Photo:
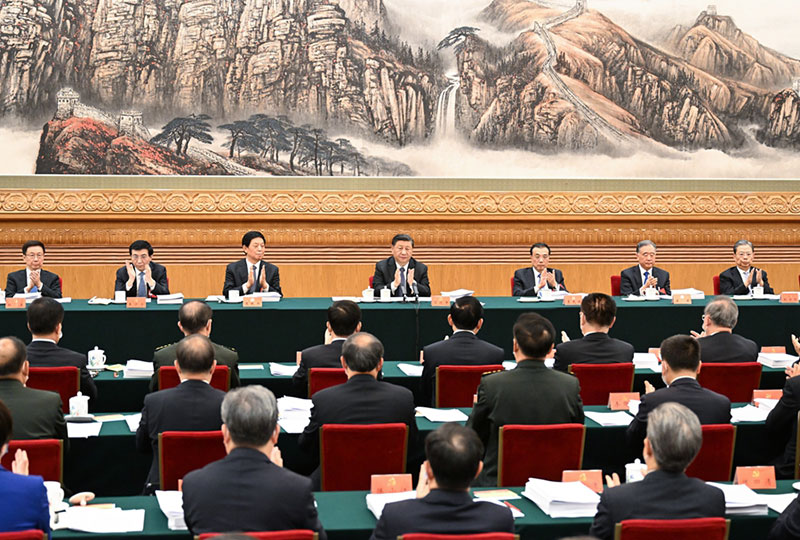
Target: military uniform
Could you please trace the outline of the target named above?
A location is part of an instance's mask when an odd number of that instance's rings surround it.
[[[233,388],[240,386],[240,382],[238,370],[239,357],[235,349],[229,348],[223,346],[212,342],[213,347],[217,364],[228,366],[230,370],[230,387]],[[156,391],[158,387],[157,375],[160,367],[169,366],[173,366],[176,359],[176,354],[177,342],[159,347],[155,350],[153,358],[154,372],[150,385],[150,391]]]

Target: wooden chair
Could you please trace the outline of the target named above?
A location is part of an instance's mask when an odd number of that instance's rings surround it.
[[[31,367],[29,370],[29,376],[26,386],[32,388],[55,392],[60,395],[62,403],[62,410],[65,414],[69,414],[69,399],[77,394],[80,389],[80,372],[78,367],[72,366],[66,366],[62,367]]]
[[[560,481],[564,470],[581,470],[585,433],[584,424],[554,424],[552,425],[506,425],[500,427],[498,455],[498,487],[511,486],[523,486],[530,477],[556,481]]]
[[[610,275],[611,287],[611,296],[621,296],[621,275]]]
[[[222,432],[218,431],[166,431],[159,434],[158,439],[160,490],[178,490],[178,480],[182,479],[186,474],[225,457],[227,453],[223,443]]]
[[[702,445],[698,454],[685,471],[687,476],[699,478],[705,481],[725,482],[730,481],[735,447],[736,426],[729,424],[711,424],[702,426]]]
[[[47,534],[40,530],[36,529],[30,529],[22,531],[0,533],[0,540],[47,540]]]
[[[578,378],[580,385],[580,395],[584,405],[607,405],[610,392],[631,392],[633,387],[634,371],[634,364],[629,362],[611,364],[571,364],[568,369],[574,375]]]
[[[510,291],[511,291],[510,295],[513,296],[514,296],[514,279],[513,275],[510,279]]]
[[[237,534],[257,539],[266,540],[317,540],[319,535],[315,531],[295,529],[296,530],[290,530],[263,532],[246,532]],[[193,537],[197,540],[204,540],[214,538],[224,533],[205,533]]]
[[[480,383],[481,378],[485,373],[502,371],[503,367],[500,363],[490,365],[441,365],[436,368],[435,389],[435,404],[436,408],[449,407],[472,407],[474,396]]]
[[[720,280],[719,275],[715,275],[712,279],[714,295],[717,296],[721,294],[720,284]]]
[[[344,368],[313,368],[309,370],[308,385],[308,397],[309,399],[318,391],[347,382],[347,377]]]
[[[158,383],[158,390],[162,390],[177,387],[181,382],[176,369],[174,366],[163,366],[159,368],[157,377]],[[230,382],[231,376],[229,367],[224,365],[217,365],[212,376],[210,383],[212,387],[220,390],[226,393],[230,388]]]
[[[8,451],[3,457],[1,461],[3,467],[10,471],[17,448],[26,451],[29,461],[29,474],[41,476],[46,481],[52,481],[63,482],[63,441],[59,439],[41,439],[37,440],[10,440]]]
[[[503,532],[495,532],[493,533],[463,534],[441,534],[419,533],[410,533],[399,536],[397,540],[519,540],[520,536],[516,534]]]
[[[703,363],[697,378],[698,382],[702,387],[727,396],[733,402],[748,402],[752,399],[753,390],[759,388],[762,368],[761,364],[757,362],[745,362],[741,363]]]
[[[720,517],[715,518],[705,518],[670,520],[655,520],[639,519],[627,520],[616,524],[614,540],[726,540],[728,540],[730,521]]]

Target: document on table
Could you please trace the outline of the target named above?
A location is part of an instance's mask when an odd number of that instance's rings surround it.
[[[762,407],[755,407],[749,404],[743,407],[732,408],[731,411],[732,423],[749,422],[761,422],[765,421],[769,413],[769,409]]]
[[[758,362],[768,367],[777,368],[785,368],[792,365],[800,359],[796,356],[794,356],[784,353],[767,353],[761,352],[758,356]]]
[[[132,359],[127,361],[124,370],[124,379],[132,379],[151,378],[154,373],[154,364],[151,362]]]
[[[641,400],[633,400],[633,399],[628,401],[628,410],[631,415],[635,416],[639,413],[638,412],[640,406]]]
[[[282,415],[292,411],[302,411],[308,413],[310,413],[313,403],[311,399],[306,399],[289,396],[284,396],[277,399],[279,414]]]
[[[309,423],[310,416],[308,414],[304,414],[300,412],[295,412],[285,415],[279,416],[278,421],[279,426],[287,433],[292,434],[299,434],[303,432],[305,428]]]
[[[416,407],[415,410],[431,422],[451,422],[468,421],[468,416],[458,409],[440,409],[424,407]]]
[[[243,370],[263,370],[265,365],[261,364],[239,364],[238,367],[240,371]]]
[[[758,408],[762,408],[768,411],[770,411],[775,408],[779,400],[778,399],[762,398],[757,398],[754,400]]]
[[[182,492],[178,491],[164,491],[156,490],[155,494],[160,508],[162,512],[167,517],[168,523],[169,530],[188,530],[184,518],[184,513],[182,505]]]
[[[707,484],[715,487],[723,491],[725,497],[726,509],[726,514],[733,515],[768,515],[768,506],[766,500],[760,495],[744,484],[736,485],[708,482]]]
[[[130,431],[132,432],[136,432],[141,421],[141,413],[136,413],[136,414],[125,416],[125,420],[127,424]]]
[[[503,361],[502,364],[504,370],[512,370],[516,368],[517,366],[517,362],[515,361]]]
[[[399,501],[408,500],[416,498],[416,491],[407,491],[405,492],[373,494],[371,493],[366,495],[366,503],[367,507],[377,519],[379,519],[386,504]]]
[[[102,422],[77,423],[71,422],[67,422],[67,426],[68,438],[86,438],[99,436],[102,426]]]
[[[77,531],[102,534],[140,532],[144,530],[145,509],[123,510],[119,508],[102,509],[89,507],[74,506],[69,508],[59,516],[58,529],[65,528]]]
[[[618,411],[606,413],[602,412],[585,411],[584,415],[604,427],[615,426],[628,426],[633,418],[627,411]]]
[[[778,513],[781,513],[799,496],[795,493],[786,493],[784,494],[760,494],[759,498],[768,505],[768,507]]]
[[[544,513],[554,518],[593,517],[596,513],[600,496],[581,482],[557,482],[531,478],[526,484],[522,495],[534,502]]]
[[[268,363],[270,367],[270,371],[273,376],[288,376],[290,377],[294,375],[298,368],[298,365],[295,364],[291,365],[285,365],[273,362]]]
[[[465,289],[458,289],[453,291],[442,291],[441,296],[451,297],[451,301],[453,299],[457,299],[466,296],[470,296],[474,295],[474,291]]]
[[[423,365],[406,363],[399,363],[398,367],[405,375],[413,377],[421,377],[424,368]]]
[[[651,369],[655,371],[660,371],[659,361],[657,355],[650,353],[634,352],[633,363],[636,368],[645,369]]]

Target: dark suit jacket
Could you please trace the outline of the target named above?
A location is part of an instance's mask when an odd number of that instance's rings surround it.
[[[50,524],[48,500],[46,490],[41,476],[26,476],[13,473],[0,466],[0,531],[6,532],[38,529],[46,533],[50,539]]]
[[[62,410],[62,402],[58,393],[28,388],[18,381],[3,378],[0,382],[0,398],[11,411],[13,420],[13,428],[12,439],[44,439],[49,438],[62,439],[64,443],[64,450],[68,447],[67,429]]]
[[[501,364],[504,358],[504,350],[501,348],[480,339],[470,331],[461,331],[453,334],[450,339],[437,342],[427,346],[423,349],[424,365],[421,380],[421,387],[423,403],[434,407],[435,401],[435,390],[436,368],[442,365],[474,365]]]
[[[681,378],[673,381],[670,386],[642,396],[638,413],[628,426],[626,435],[631,446],[637,453],[641,453],[643,442],[646,435],[648,413],[664,402],[677,402],[687,407],[697,415],[701,424],[723,424],[730,423],[731,417],[730,411],[731,403],[728,397],[703,388],[695,379],[687,378]]]
[[[720,286],[720,294],[727,295],[744,295],[750,293],[750,289],[745,286],[740,273],[735,265],[719,274]],[[766,271],[762,270],[762,277],[764,284],[764,294],[775,294],[772,288],[769,284]],[[754,275],[752,284],[757,285]],[[756,269],[751,269],[752,273]]]
[[[629,343],[610,337],[607,333],[593,332],[581,338],[562,343],[557,346],[555,351],[554,368],[567,373],[568,365],[581,363],[602,364],[632,362],[634,354],[634,347]]]
[[[57,298],[61,298],[62,296],[60,279],[58,275],[43,269],[40,272],[40,278],[42,285],[40,292],[42,296]],[[6,296],[11,297],[18,293],[23,293],[27,285],[26,270],[24,269],[9,273],[7,277]]]
[[[532,267],[527,267],[515,271],[514,277],[513,296],[536,296],[534,289],[536,285],[535,275]],[[548,268],[546,270],[555,274],[555,279],[558,286],[558,290],[566,291],[563,275],[561,270]]]
[[[151,269],[151,275],[156,284],[151,290],[148,284],[147,289],[148,296],[163,295],[170,294],[166,269],[163,265],[150,261],[149,265]],[[126,289],[125,286],[129,278],[127,270],[125,266],[118,268],[116,274],[115,287],[115,291],[126,291],[126,297],[133,297],[137,296],[138,290],[138,270],[136,270],[137,277],[134,281],[130,289]]]
[[[32,341],[27,347],[27,358],[31,367],[59,367],[74,366],[79,368],[80,376],[80,390],[83,395],[89,396],[91,400],[97,399],[97,388],[87,368],[87,356],[79,353],[59,346],[48,341]],[[90,400],[90,409],[92,404]]]
[[[800,507],[797,497],[784,511],[777,519],[769,533],[767,540],[797,540],[800,536]]]
[[[386,504],[370,540],[396,540],[398,536],[410,533],[451,534],[474,534],[494,532],[514,532],[514,522],[511,512],[508,508],[484,501],[474,503],[469,492],[435,489],[422,499],[414,499]]]
[[[310,480],[272,463],[267,456],[254,449],[241,447],[234,449],[224,458],[186,475],[183,482],[183,505],[185,521],[192,534],[216,532],[267,531],[299,529],[309,529],[319,532],[319,540],[326,540],[326,534],[318,518]]]
[[[301,360],[297,370],[292,378],[293,392],[295,396],[305,398],[308,396],[308,374],[310,369],[315,368],[341,368],[341,351],[345,339],[338,339],[326,345],[324,344],[314,346],[304,349],[301,353]]]
[[[626,269],[621,272],[620,292],[621,296],[627,296],[631,294],[638,295],[640,290],[643,285],[639,267],[638,265]],[[651,270],[652,275],[658,279],[657,288],[660,292],[663,289],[664,294],[671,294],[669,273],[654,266]]]
[[[776,471],[778,477],[788,479],[794,477],[794,468],[796,448],[797,428],[797,416],[800,409],[800,377],[792,377],[785,381],[782,396],[775,407],[769,414],[766,420],[766,427],[771,437],[781,444],[786,443],[783,456],[777,460]]]
[[[700,346],[701,357],[701,361],[705,363],[755,362],[758,360],[759,348],[755,342],[742,336],[727,332],[719,332],[713,335],[699,338],[698,342]]]
[[[379,294],[379,290],[385,288],[390,288],[395,276],[397,266],[393,256],[376,263],[373,279],[373,287],[377,298]],[[414,280],[417,284],[418,294],[421,297],[427,297],[431,296],[431,290],[427,272],[427,266],[411,257],[408,266],[409,270],[414,269],[415,273]],[[414,294],[410,283],[408,281],[406,295],[411,297]],[[404,296],[402,291],[399,286],[395,292],[395,296]]]
[[[540,360],[526,360],[518,363],[514,370],[484,375],[478,389],[478,399],[466,424],[477,432],[485,447],[484,469],[478,479],[480,485],[496,485],[498,470],[498,449],[499,427],[508,424],[536,424],[583,423],[584,415],[577,378],[548,368]]]
[[[218,365],[224,365],[229,367],[230,373],[231,388],[235,388],[241,385],[238,368],[239,358],[236,351],[212,342],[215,354],[215,359]],[[172,367],[176,358],[177,343],[173,343],[156,349],[153,357],[154,373],[150,383],[149,392],[157,391],[158,384],[157,375],[160,367]]]
[[[212,387],[204,381],[186,380],[176,387],[145,395],[140,424],[136,433],[136,445],[140,452],[153,452],[153,459],[146,483],[159,485],[158,434],[165,431],[212,431],[219,430],[222,424],[220,409],[225,393]]]
[[[725,502],[724,495],[720,489],[705,484],[702,480],[687,477],[684,473],[671,473],[659,470],[649,472],[642,481],[622,485],[604,490],[601,494],[596,514],[589,534],[601,540],[610,540],[614,538],[615,524],[628,519],[687,519],[709,517],[725,517]]]
[[[227,297],[229,291],[233,289],[238,289],[241,293],[242,286],[247,283],[249,276],[248,264],[245,258],[227,265],[223,290],[223,295]],[[282,295],[282,291],[280,286],[279,267],[265,261],[260,261],[259,276],[255,283],[255,292],[267,292],[261,290],[259,285],[261,272],[266,272],[265,279],[270,291],[275,291]]]

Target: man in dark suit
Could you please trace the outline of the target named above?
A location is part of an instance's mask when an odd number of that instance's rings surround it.
[[[518,365],[514,370],[484,375],[478,389],[478,398],[466,425],[475,430],[486,448],[484,460],[485,466],[478,479],[480,485],[496,485],[498,470],[498,435],[500,427],[507,424],[538,424],[583,423],[584,417],[578,380],[572,376],[546,368],[544,361],[553,349],[555,330],[550,321],[535,313],[523,313],[517,320],[513,329],[513,352]]]
[[[119,268],[116,273],[115,291],[126,291],[126,297],[149,297],[169,294],[167,273],[165,267],[152,261],[153,249],[149,242],[142,240],[136,240],[129,247],[130,260],[126,261],[123,267]]]
[[[608,332],[615,322],[616,304],[612,297],[602,293],[591,293],[583,298],[579,315],[580,321],[580,328],[584,338],[563,342],[556,346],[554,368],[561,371],[566,372],[570,364],[583,363],[600,364],[632,362],[634,354],[634,347],[630,344],[620,340],[609,337]]]
[[[739,308],[730,297],[716,297],[704,307],[702,333],[691,331],[692,336],[698,339],[701,352],[701,360],[706,363],[757,362],[760,347],[755,342],[732,332],[738,321]]]
[[[431,290],[427,272],[427,266],[412,257],[414,244],[413,238],[406,234],[396,234],[392,240],[392,254],[389,258],[379,261],[376,265],[373,280],[373,287],[377,297],[380,293],[380,289],[389,288],[393,296],[397,297],[408,296],[414,296],[427,297],[431,296]]]
[[[720,294],[729,295],[750,295],[753,287],[758,286],[763,287],[764,294],[774,294],[773,288],[769,285],[766,271],[752,266],[754,255],[754,249],[752,243],[744,239],[736,242],[733,247],[735,266],[723,271],[719,276]]]
[[[37,240],[28,241],[22,246],[23,260],[27,268],[9,273],[7,277],[6,296],[11,297],[18,293],[32,293],[39,292],[43,296],[58,298],[62,298],[61,283],[59,276],[42,268],[45,256],[45,247],[43,243]]]
[[[213,311],[209,305],[202,301],[191,301],[182,305],[178,312],[179,318],[177,325],[180,331],[186,336],[197,334],[210,338]],[[211,342],[214,350],[214,357],[217,365],[223,365],[228,367],[230,371],[230,388],[238,387],[240,383],[238,367],[239,360],[238,353],[234,350],[215,343]],[[177,358],[178,342],[163,346],[156,349],[153,356],[154,372],[150,385],[151,392],[157,389],[157,380],[158,370],[162,367],[172,366]]]
[[[279,434],[277,402],[272,392],[259,385],[252,385],[230,391],[226,396],[221,409],[223,439],[228,456],[186,475],[183,484],[183,505],[185,521],[191,533],[196,535],[209,532],[264,531],[310,529],[319,533],[319,540],[326,540],[326,535],[318,517],[310,480],[283,468],[283,462],[277,444]]]
[[[647,288],[655,288],[660,294],[671,294],[669,273],[655,266],[657,247],[651,240],[643,240],[637,244],[636,253],[639,265],[621,271],[620,292],[621,296],[636,295],[644,295]]]
[[[504,352],[502,348],[479,339],[475,336],[483,325],[483,307],[478,299],[470,296],[457,299],[451,306],[447,320],[453,330],[453,335],[449,338],[424,347],[423,352],[423,370],[421,378],[421,390],[423,402],[427,405],[435,406],[435,400],[434,393],[437,367],[444,365],[478,365],[501,364],[504,358]]]
[[[32,335],[32,339],[27,348],[27,358],[31,367],[59,367],[74,366],[78,368],[80,373],[80,391],[84,395],[96,400],[97,394],[97,388],[87,368],[87,356],[57,345],[62,336],[62,330],[64,315],[64,309],[55,299],[42,297],[33,301],[27,309],[27,320],[28,328]]]
[[[530,249],[531,261],[531,267],[523,268],[515,271],[514,277],[513,296],[538,296],[542,290],[559,291],[566,291],[562,271],[548,267],[551,253],[550,247],[545,243],[540,242],[532,245]]]
[[[193,334],[180,341],[175,349],[177,358],[174,363],[182,382],[176,387],[149,394],[145,396],[140,423],[136,433],[136,445],[139,452],[154,453],[144,492],[150,493],[159,488],[159,468],[158,435],[165,431],[212,431],[220,429],[221,423],[220,408],[226,393],[209,386],[216,365],[214,347],[206,336]]]
[[[662,378],[668,387],[657,390],[649,383],[645,383],[646,393],[641,400],[637,415],[629,425],[626,434],[631,448],[637,452],[641,451],[643,441],[647,433],[648,417],[655,408],[666,402],[677,402],[687,407],[697,415],[701,424],[721,424],[730,423],[731,402],[727,397],[701,387],[695,378],[701,367],[699,343],[692,337],[681,334],[665,339],[661,344],[660,352],[662,360]]]
[[[469,492],[470,484],[477,476],[482,468],[483,445],[473,430],[454,423],[448,423],[429,434],[425,442],[426,460],[421,469],[416,499],[386,504],[370,540],[395,540],[398,536],[411,533],[448,534],[475,534],[493,532],[514,532],[514,522],[510,509],[486,501],[474,502]]]
[[[341,300],[332,303],[327,310],[326,335],[325,343],[304,349],[300,354],[300,359],[297,370],[292,379],[294,396],[305,398],[308,396],[308,378],[309,370],[313,368],[341,368],[341,352],[344,341],[351,335],[361,330],[361,310],[355,302],[348,300]]]
[[[702,432],[700,422],[693,412],[679,403],[663,403],[651,412],[644,444],[644,457],[648,472],[642,481],[619,485],[619,479],[616,474],[607,478],[608,487],[602,492],[590,534],[601,540],[613,540],[616,523],[630,519],[684,519],[725,516],[725,500],[723,492],[718,488],[706,485],[702,480],[686,477],[685,470],[700,450],[702,442]]]
[[[357,424],[406,423],[409,427],[408,448],[415,448],[416,434],[415,406],[412,392],[406,388],[377,380],[378,373],[382,369],[384,348],[380,341],[371,334],[361,332],[352,335],[343,343],[341,362],[348,378],[346,383],[319,391],[312,398],[312,407],[309,423],[299,437],[299,446],[309,451],[315,460],[319,457],[320,428],[325,424]],[[318,467],[311,476],[315,490],[320,488],[321,472]],[[409,452],[409,462],[413,463],[415,457]]]
[[[279,270],[277,266],[262,260],[265,249],[265,236],[259,231],[249,231],[242,237],[242,249],[246,257],[230,264],[226,268],[225,280],[223,288],[223,294],[226,298],[231,290],[237,290],[243,295],[259,292],[276,292],[282,295],[280,284]]]

